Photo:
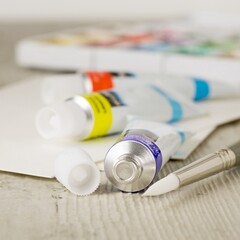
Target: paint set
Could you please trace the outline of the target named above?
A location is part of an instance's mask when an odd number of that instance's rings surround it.
[[[211,34],[210,31],[198,30],[179,24],[164,25],[161,23],[154,22],[151,26],[151,23],[144,25],[133,24],[127,27],[125,26],[120,27],[116,26],[101,27],[94,29],[89,28],[69,31],[35,38],[34,41],[47,45],[54,46],[77,47],[81,48],[83,47],[106,48],[106,50],[110,48],[130,50],[155,52],[156,51],[167,53],[176,53],[190,55],[229,57],[239,58],[237,53],[240,49],[240,35],[235,32],[227,32],[224,34]]]
[[[230,24],[226,26],[221,22],[213,26],[202,21],[197,21],[193,18],[182,18],[182,19],[159,21],[150,21],[120,24],[104,24],[93,27],[84,27],[36,36],[26,38],[18,42],[16,49],[16,61],[20,66],[63,71],[86,71],[91,70],[117,72],[130,72],[167,75],[190,76],[202,77],[208,79],[216,79],[220,81],[231,81],[240,80],[239,60],[240,42],[239,25]],[[220,69],[217,71],[212,71],[216,68]]]

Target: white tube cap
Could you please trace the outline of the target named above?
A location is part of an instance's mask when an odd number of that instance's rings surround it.
[[[66,150],[60,154],[57,158],[55,162],[55,176],[59,182],[65,186],[69,191],[77,195],[83,196],[88,195],[94,192],[98,187],[100,183],[100,172],[98,168],[89,155],[85,151],[80,148],[71,148]]]
[[[83,78],[82,80],[80,74],[66,74],[64,75],[58,75],[46,77],[42,80],[41,96],[44,103],[49,105],[54,103],[63,101],[72,96],[76,94],[80,94],[85,93]]]
[[[78,105],[72,101],[67,101],[62,103],[47,107],[42,108],[36,115],[36,127],[39,134],[43,137],[48,139],[57,138],[73,138],[77,137],[81,139],[86,137],[87,133],[85,133],[87,118],[85,111]]]

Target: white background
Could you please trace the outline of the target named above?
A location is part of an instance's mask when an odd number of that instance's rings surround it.
[[[0,0],[0,21],[24,21],[28,20],[35,21],[76,21],[74,20],[90,21],[98,19],[104,20],[109,19],[121,19],[156,18],[167,16],[177,16],[202,11],[209,11],[233,13],[240,13],[240,0],[164,0],[114,0]]]

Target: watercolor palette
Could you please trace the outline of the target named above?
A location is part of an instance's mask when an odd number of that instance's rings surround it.
[[[45,44],[69,47],[69,46],[101,47],[145,51],[157,51],[167,53],[172,53],[196,55],[201,55],[225,57],[234,57],[239,58],[240,44],[240,34],[234,32],[218,35],[220,34],[210,34],[202,31],[198,32],[194,29],[189,29],[167,26],[163,26],[159,22],[159,27],[157,28],[155,23],[152,27],[148,25],[148,28],[141,26],[141,29],[138,25],[123,29],[104,27],[94,29],[90,28],[91,29],[75,30],[66,32],[58,33],[43,37],[35,38],[35,40]]]
[[[222,80],[240,78],[240,32],[238,28],[202,25],[189,20],[163,22],[159,21],[142,23],[121,24],[91,27],[86,27],[32,37],[24,39],[18,43],[16,50],[16,60],[18,64],[24,67],[69,71],[84,70],[99,70],[154,73],[162,73],[184,75],[192,75],[201,77],[218,79]],[[221,71],[212,71],[217,68]]]

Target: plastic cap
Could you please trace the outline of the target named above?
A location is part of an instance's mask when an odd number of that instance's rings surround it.
[[[83,79],[81,79],[81,75],[75,74],[67,74],[65,75],[58,75],[46,77],[42,82],[41,95],[42,99],[45,104],[52,104],[54,103],[63,101],[72,96],[76,94],[80,94],[85,93],[85,91]]]
[[[94,192],[98,187],[100,183],[100,172],[95,164],[92,160],[90,156],[85,151],[80,148],[71,148],[66,150],[61,154],[57,158],[55,162],[55,176],[59,182],[65,186],[69,191],[77,195],[88,195]]]
[[[77,137],[82,138],[86,137],[84,135],[86,123],[87,119],[86,114],[82,108],[75,103],[71,101],[67,101],[50,107],[45,107],[40,110],[37,114],[36,119],[36,127],[39,134],[43,137],[48,139],[57,138],[62,138],[62,137],[66,138]]]

